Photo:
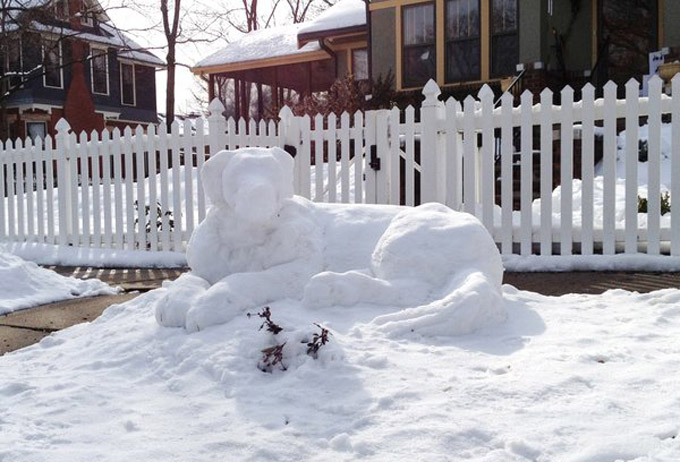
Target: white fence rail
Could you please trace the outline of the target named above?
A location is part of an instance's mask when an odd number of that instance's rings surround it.
[[[504,254],[547,255],[638,253],[680,255],[680,214],[661,216],[662,120],[671,123],[670,197],[680,197],[680,99],[663,96],[661,79],[653,78],[649,84],[649,97],[640,99],[638,82],[630,81],[625,88],[626,99],[617,100],[617,86],[610,82],[604,89],[604,97],[596,100],[594,87],[586,84],[577,103],[569,86],[560,93],[560,105],[553,105],[553,94],[545,89],[536,105],[532,94],[525,91],[518,106],[507,93],[496,109],[492,91],[484,86],[477,99],[439,101],[440,89],[432,81],[425,87],[423,107],[330,116],[296,117],[285,107],[278,123],[224,119],[222,105],[214,100],[209,119],[164,127],[75,135],[65,121],[58,122],[56,139],[0,144],[0,179],[4,200],[0,200],[0,240],[105,248],[183,251],[193,229],[205,216],[207,206],[201,183],[200,168],[209,156],[224,148],[281,146],[296,155],[295,192],[316,201],[400,204],[409,205],[434,201],[477,215],[494,236]],[[647,214],[638,214],[638,149],[641,121],[647,128]],[[602,140],[601,172],[595,172],[597,138]],[[617,134],[625,127],[625,150],[617,150]],[[680,76],[673,79],[673,94],[680,95]],[[580,198],[574,200],[574,183],[579,188]],[[617,154],[624,171],[617,172]],[[554,195],[555,185],[560,185],[560,195]]]

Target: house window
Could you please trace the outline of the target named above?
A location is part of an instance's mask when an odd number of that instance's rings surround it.
[[[491,70],[493,76],[507,76],[515,73],[516,66],[519,61],[518,7],[518,0],[493,0],[492,4],[491,45]]]
[[[403,82],[405,87],[416,87],[424,85],[431,78],[436,78],[435,15],[435,7],[432,3],[403,7],[403,75]]]
[[[0,75],[2,76],[0,84],[0,88],[7,89],[21,85],[23,78],[23,58],[21,41],[18,39],[9,41],[2,51],[4,52],[0,57]]]
[[[355,80],[364,80],[368,79],[368,57],[367,48],[357,49],[352,50],[352,72]]]
[[[446,80],[452,82],[470,80],[477,80],[481,77],[480,20],[480,7],[479,0],[448,0],[446,4]]]
[[[91,69],[92,89],[93,93],[107,95],[109,94],[109,83],[108,60],[108,54],[106,49],[92,48],[91,51]]]
[[[43,44],[44,87],[63,88],[63,78],[61,41],[56,41],[46,40]]]
[[[39,138],[44,140],[47,134],[47,127],[45,122],[26,122],[26,130],[27,136],[31,138],[35,142]]]
[[[136,104],[135,85],[135,81],[134,64],[120,63],[121,83],[121,104],[133,106]]]

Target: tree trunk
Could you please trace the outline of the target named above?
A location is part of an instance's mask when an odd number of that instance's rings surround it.
[[[174,109],[175,101],[175,72],[176,68],[175,45],[175,41],[168,37],[167,70],[166,97],[166,122],[168,130],[169,131],[175,118],[175,113]]]

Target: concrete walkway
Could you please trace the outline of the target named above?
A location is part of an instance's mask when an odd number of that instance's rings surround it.
[[[97,278],[112,285],[120,286],[124,291],[118,295],[76,299],[19,311],[0,317],[0,355],[35,343],[51,333],[79,323],[91,321],[99,316],[109,306],[131,300],[143,292],[160,287],[163,281],[176,279],[187,269],[97,269],[82,267],[47,267],[61,274],[83,279]],[[610,289],[618,288],[642,293],[667,288],[680,288],[680,273],[649,273],[576,272],[572,273],[505,273],[504,282],[520,289],[555,296],[573,293],[598,294]]]

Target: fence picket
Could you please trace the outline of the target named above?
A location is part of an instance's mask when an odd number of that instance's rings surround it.
[[[333,203],[337,202],[337,158],[336,129],[337,120],[335,114],[331,113],[328,117],[328,139],[327,143],[328,149],[328,202]]]
[[[112,218],[111,183],[111,140],[109,131],[103,131],[101,139],[101,147],[100,151],[101,157],[102,179],[103,224],[103,247],[110,248],[113,246],[112,237],[113,233]]]
[[[363,168],[364,164],[363,157],[363,142],[364,138],[363,129],[363,113],[356,111],[353,119],[354,123],[353,131],[354,151],[355,184],[355,203],[364,203],[364,183],[363,181],[364,177]]]
[[[315,183],[314,187],[315,189],[314,202],[323,202],[324,179],[323,166],[323,117],[319,114],[317,114],[314,119],[313,137],[314,147],[314,159]]]
[[[128,250],[135,250],[136,246],[135,219],[135,215],[139,215],[139,210],[140,204],[137,204],[137,211],[135,210],[134,189],[133,185],[134,171],[134,147],[132,137],[132,131],[130,127],[125,127],[124,134],[123,145],[125,172],[125,189],[126,219],[126,233],[125,237]]]
[[[340,136],[341,150],[341,161],[340,165],[341,173],[341,203],[349,203],[350,197],[350,148],[349,127],[350,117],[347,112],[343,112],[341,116],[341,124],[339,136]]]
[[[37,233],[37,241],[41,243],[45,243],[45,202],[44,197],[45,189],[44,166],[44,158],[47,150],[42,139],[38,138],[36,141],[36,149],[33,154],[33,158],[35,163],[36,205]]]
[[[626,139],[625,162],[625,173],[626,177],[625,188],[625,218],[626,222],[625,239],[625,253],[637,253],[638,202],[638,157],[639,119],[638,115],[639,107],[638,101],[639,95],[639,83],[634,79],[630,79],[626,86]]]
[[[147,187],[148,185],[150,211],[149,216],[149,229],[147,245],[149,250],[154,251],[158,250],[158,228],[160,220],[158,214],[157,183],[157,166],[156,135],[155,126],[150,124],[147,129],[147,136],[148,140],[147,147],[147,160],[148,164]]]
[[[671,198],[680,198],[680,98],[674,98],[672,109],[672,138],[671,161]],[[680,256],[680,214],[676,209],[675,213],[671,213],[671,256]],[[677,74],[672,80],[672,94],[676,95],[680,95],[680,74]]]
[[[55,154],[53,141],[52,137],[48,135],[45,139],[45,162],[46,204],[46,242],[49,244],[56,244],[55,236],[54,205],[54,181],[55,177],[54,168]],[[0,175],[0,185],[4,184],[3,178]],[[0,216],[4,216],[4,214],[0,212]],[[0,174],[2,169],[0,164]]]
[[[180,142],[179,123],[175,120],[171,126],[171,130],[169,144],[172,154],[172,166],[173,208],[173,220],[174,228],[172,234],[172,250],[177,251],[182,251],[182,239],[183,225],[181,196],[180,161]]]
[[[560,234],[560,255],[572,255],[573,236],[572,232],[573,220],[573,144],[574,137],[573,118],[573,113],[574,91],[570,86],[566,86],[562,91],[561,96],[562,113],[561,128],[561,144],[560,149],[561,171]]]
[[[389,171],[389,189],[388,200],[390,204],[400,205],[400,191],[401,187],[400,176],[401,154],[400,143],[400,110],[395,106],[390,112],[389,121],[389,133],[388,142],[390,142]]]
[[[299,159],[301,164],[300,171],[300,191],[302,196],[308,199],[311,199],[311,142],[310,138],[311,128],[311,118],[308,116],[304,116],[301,120],[300,126],[301,130],[301,139],[302,137],[300,148],[301,152],[295,157]]]
[[[70,218],[70,233],[69,244],[77,245],[80,238],[79,206],[80,202],[78,193],[79,183],[77,149],[77,138],[75,133],[69,134],[69,141],[67,154],[69,161],[69,175],[67,180],[70,190],[68,214]]]
[[[8,220],[5,213],[6,207],[5,208],[6,203],[9,199],[9,195],[7,189],[9,181],[6,182],[5,169],[10,167],[11,164],[8,161],[8,156],[10,140],[4,142],[0,139],[0,186],[2,193],[2,197],[0,197],[0,239],[6,239],[7,235],[7,230]]]
[[[27,156],[25,156],[25,177],[24,177],[26,197],[26,202],[27,240],[32,242],[35,238],[35,222],[34,197],[34,180],[33,163],[35,158],[36,148],[32,141],[29,137],[26,146]]]
[[[476,179],[476,161],[475,157],[476,143],[476,135],[474,125],[475,100],[472,96],[468,96],[464,101],[464,148],[463,159],[464,177],[463,181],[464,185],[464,198],[463,196],[464,211],[472,214],[476,214],[476,207],[477,199],[476,194],[477,190]]]
[[[455,210],[460,209],[460,188],[462,180],[459,178],[459,174],[461,165],[461,154],[458,148],[457,111],[458,107],[455,99],[451,96],[445,103],[445,109],[447,125],[446,128],[446,150],[445,165],[446,205]],[[412,118],[413,109],[410,105],[407,109],[407,126],[410,125],[407,129],[408,136],[413,136],[413,118],[409,122],[408,112],[410,108]],[[411,183],[413,180],[413,172],[406,171],[411,174]],[[411,165],[412,163],[412,146],[411,144]],[[406,205],[414,205],[411,198],[411,203]],[[407,159],[406,163],[410,163]]]
[[[16,167],[15,172],[16,195],[17,223],[17,238],[19,241],[23,241],[26,235],[25,197],[24,183],[25,173],[25,158],[23,155],[24,147],[30,147],[31,140],[27,137],[25,145],[20,138],[15,146],[14,157]]]
[[[102,230],[101,225],[101,199],[100,195],[101,189],[100,155],[102,151],[103,142],[99,141],[99,135],[94,129],[90,136],[89,157],[92,163],[91,177],[93,221],[92,236],[92,245],[95,247],[101,247]]]
[[[520,249],[522,257],[532,255],[533,227],[532,205],[533,187],[533,127],[531,114],[533,98],[533,94],[527,90],[521,95],[521,173],[521,219],[520,242]]]
[[[115,213],[115,243],[117,249],[124,249],[124,225],[123,218],[124,214],[123,205],[123,193],[122,189],[123,175],[122,170],[123,166],[122,151],[122,141],[119,129],[116,127],[113,131],[113,139],[112,148],[113,154],[112,158],[114,171],[114,191]]]
[[[584,86],[582,93],[582,103],[584,110],[584,117],[582,123],[583,128],[582,137],[582,173],[581,236],[581,253],[585,255],[589,255],[593,254],[593,228],[594,224],[593,219],[594,156],[594,113],[593,109],[594,103],[595,87],[589,83]]]
[[[167,252],[170,248],[170,218],[168,214],[170,211],[170,203],[168,183],[168,155],[169,157],[167,125],[161,125],[159,128],[159,153],[160,175],[160,194],[159,201],[162,207],[161,226],[161,249]]]
[[[8,218],[7,223],[8,230],[7,234],[10,241],[16,240],[16,227],[17,223],[15,206],[16,194],[16,154],[16,145],[21,142],[18,140],[13,144],[8,141],[9,147],[7,155],[7,209],[8,207],[7,214]]]
[[[146,249],[146,225],[147,221],[146,206],[152,204],[147,204],[145,190],[145,154],[144,131],[140,124],[135,128],[134,143],[135,174],[133,178],[136,182],[136,192],[135,201],[137,205],[135,223],[136,221],[135,245],[137,249]]]
[[[187,236],[192,235],[194,228],[194,197],[193,176],[194,156],[193,152],[194,142],[194,138],[191,132],[191,122],[185,119],[183,132],[184,162],[184,176],[185,220],[185,224]]]
[[[501,135],[501,203],[502,210],[501,222],[501,252],[506,255],[512,254],[513,238],[513,225],[512,221],[513,201],[513,148],[512,144],[513,134],[512,120],[513,98],[510,93],[505,93],[501,99],[502,120]]]
[[[541,124],[540,128],[541,132],[540,151],[540,196],[541,200],[540,215],[540,251],[541,255],[552,255],[552,202],[553,180],[553,128],[552,113],[553,93],[548,89],[544,89],[541,93],[540,97],[541,101]]]
[[[648,245],[647,253],[653,255],[658,255],[660,252],[660,225],[661,209],[660,196],[661,192],[660,187],[661,136],[661,108],[662,80],[657,76],[653,76],[649,81],[649,102],[650,110],[648,122],[649,123],[648,142],[648,190],[647,194],[648,206],[648,231],[647,235]]]
[[[74,215],[76,216],[81,215],[81,222],[82,226],[79,241],[84,246],[90,247],[90,206],[88,180],[89,176],[88,140],[87,133],[81,132],[79,136],[78,145],[78,159],[80,170],[80,174],[78,178],[78,182],[80,187],[81,212]]]
[[[409,105],[406,109],[405,114],[406,119],[405,130],[405,204],[412,207],[415,203],[415,110],[413,106]]]
[[[481,111],[483,119],[481,159],[481,164],[482,172],[480,176],[481,184],[481,188],[482,222],[490,233],[494,233],[494,198],[495,190],[494,179],[495,175],[494,154],[494,131],[493,122],[494,96],[493,92],[489,86],[485,84],[479,92],[479,98],[481,102]]]
[[[611,81],[604,87],[604,131],[605,135],[603,153],[603,171],[604,175],[603,182],[603,235],[602,239],[603,253],[607,255],[611,255],[615,253],[615,185],[616,141],[616,98],[617,86]]]

